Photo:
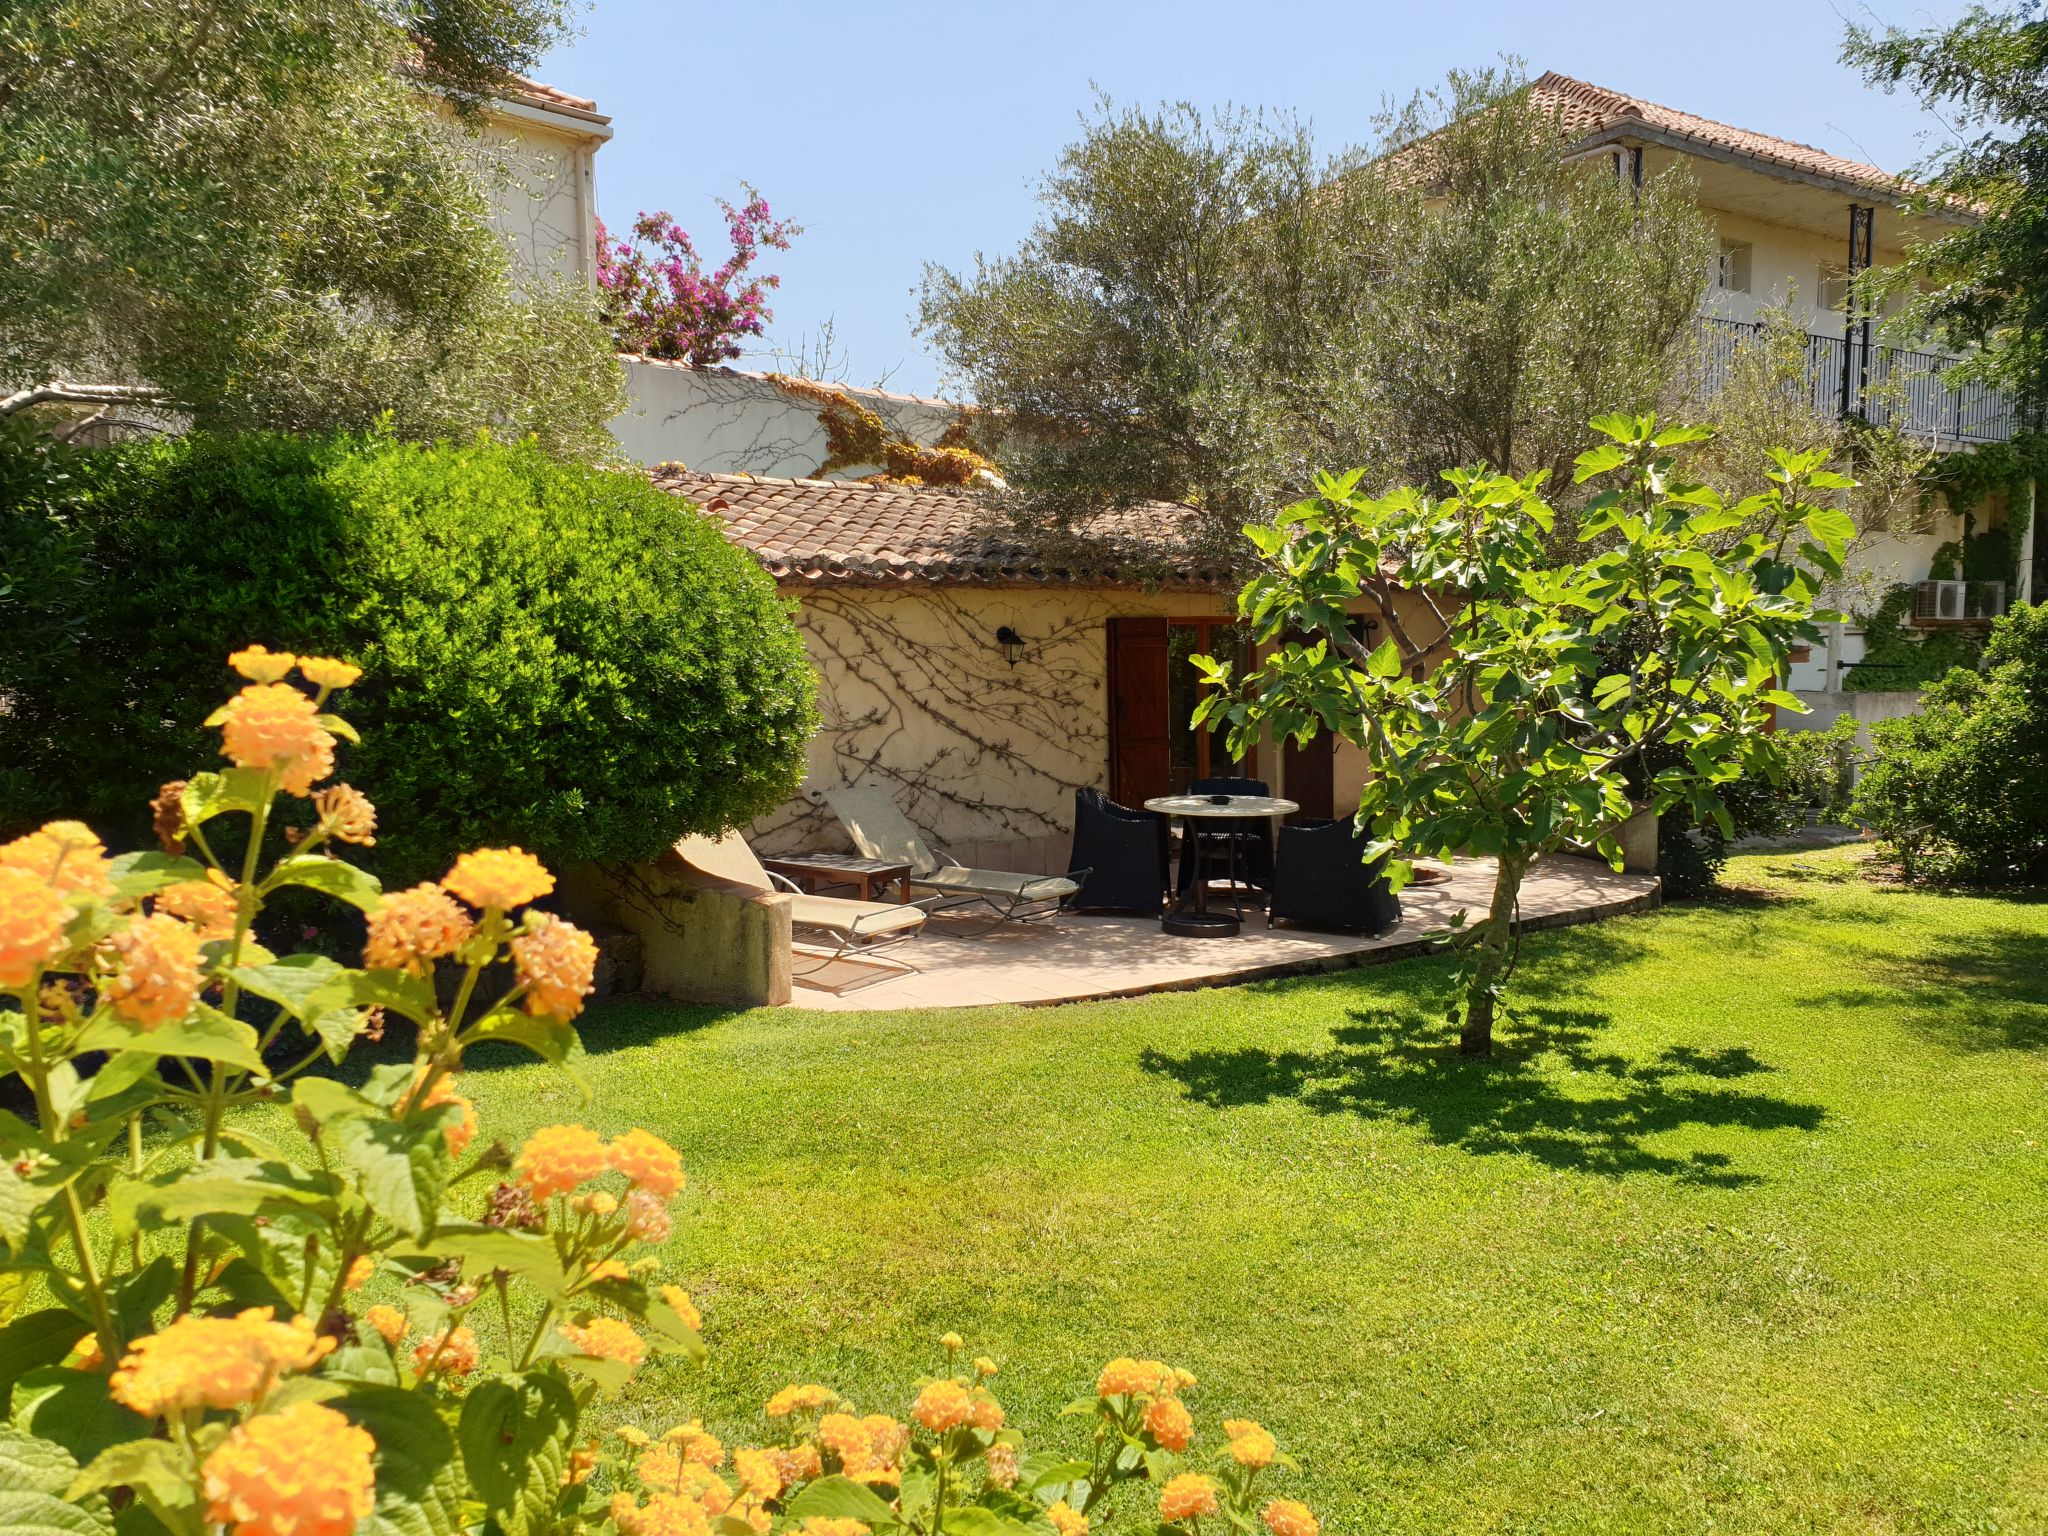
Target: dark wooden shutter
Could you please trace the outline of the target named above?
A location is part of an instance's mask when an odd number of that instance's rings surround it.
[[[1168,623],[1164,617],[1114,618],[1107,621],[1110,798],[1127,806],[1138,806],[1146,799],[1171,792],[1168,686]]]

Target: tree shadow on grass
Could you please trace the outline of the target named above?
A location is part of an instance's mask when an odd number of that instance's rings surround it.
[[[1649,1137],[1690,1126],[1756,1131],[1818,1129],[1825,1110],[1731,1084],[1776,1070],[1742,1047],[1717,1052],[1676,1045],[1640,1061],[1600,1047],[1608,1016],[1584,1009],[1539,1007],[1521,1010],[1489,1060],[1464,1057],[1445,1025],[1408,1009],[1354,1012],[1323,1051],[1197,1050],[1178,1057],[1147,1049],[1140,1061],[1146,1070],[1175,1078],[1192,1101],[1221,1110],[1291,1098],[1316,1114],[1346,1114],[1413,1125],[1433,1142],[1476,1154],[1525,1156],[1551,1167],[1613,1178],[1646,1173],[1706,1186],[1736,1188],[1759,1181],[1722,1152],[1663,1153],[1645,1144]]]
[[[1905,1009],[1909,1027],[1955,1050],[2048,1049],[2048,944],[2039,935],[2009,930],[1975,931],[1960,929],[1943,934],[1939,949],[1866,962],[1856,985],[1819,991],[1807,999],[1813,1007],[1880,1007]]]

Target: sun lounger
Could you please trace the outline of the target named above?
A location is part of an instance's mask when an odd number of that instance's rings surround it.
[[[995,915],[992,925],[1043,919],[1057,910],[1061,901],[1081,888],[1077,878],[966,867],[931,845],[885,794],[875,789],[840,789],[826,792],[824,798],[863,856],[909,864],[912,888],[930,892],[917,903],[934,914],[985,906]],[[1087,870],[1070,873],[1085,877]]]
[[[739,833],[730,833],[716,839],[694,835],[676,842],[674,853],[699,874],[759,891],[786,890],[793,894],[792,925],[824,935],[829,942],[817,968],[841,958],[865,959],[914,937],[926,920],[926,912],[917,905],[854,900],[805,894],[791,881],[766,871]]]

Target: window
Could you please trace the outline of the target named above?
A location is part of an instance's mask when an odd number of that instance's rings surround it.
[[[1722,239],[1719,246],[1715,282],[1717,289],[1727,292],[1745,294],[1752,292],[1752,246],[1747,242]]]
[[[1850,293],[1850,278],[1846,268],[1832,263],[1824,263],[1819,266],[1817,291],[1819,306],[1824,311],[1841,313],[1847,310]]]

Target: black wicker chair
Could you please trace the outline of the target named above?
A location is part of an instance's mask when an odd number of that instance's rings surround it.
[[[1398,926],[1403,908],[1380,872],[1380,860],[1367,865],[1363,856],[1368,839],[1355,831],[1349,820],[1318,820],[1280,827],[1267,922],[1285,921],[1315,928],[1377,935]]]
[[[1080,889],[1063,900],[1063,909],[1072,911],[1126,912],[1155,917],[1160,912],[1168,884],[1169,842],[1167,818],[1156,813],[1121,806],[1093,788],[1076,791],[1074,832],[1069,877],[1080,881]]]
[[[1274,870],[1271,817],[1232,817],[1228,818],[1187,818],[1176,891],[1183,895],[1191,889],[1198,865],[1210,879],[1229,870],[1231,855],[1230,843],[1234,841],[1236,871],[1241,882],[1260,890],[1270,889]],[[1264,781],[1231,777],[1215,777],[1191,781],[1186,793],[1197,796],[1216,794],[1268,796],[1271,790]]]

